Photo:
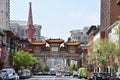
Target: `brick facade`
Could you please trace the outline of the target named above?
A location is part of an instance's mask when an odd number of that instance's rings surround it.
[[[100,22],[101,20],[100,24],[101,22],[100,27],[100,32],[105,31],[105,37],[107,37],[108,33],[107,28],[108,30],[108,26],[109,27],[116,21],[120,20],[119,15],[120,17],[120,7],[117,3],[118,0],[101,0],[101,17]]]

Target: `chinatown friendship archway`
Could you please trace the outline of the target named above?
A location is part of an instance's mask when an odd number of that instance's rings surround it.
[[[53,59],[58,58],[69,59],[79,61],[81,58],[82,60],[82,55],[80,54],[84,53],[84,49],[81,49],[80,46],[80,42],[72,41],[64,42],[64,40],[59,38],[57,39],[50,39],[52,38],[48,39],[47,40],[43,42],[44,41],[34,41],[30,43],[32,46],[32,50],[30,49],[27,50],[31,50],[34,56],[38,58],[43,59],[48,58],[46,59],[55,58]]]
[[[77,60],[75,59],[80,59],[81,57],[81,55],[83,51],[82,49],[78,47],[80,44],[80,42],[72,41],[74,42],[65,42],[64,44],[64,40],[60,39],[49,39],[47,40],[45,41],[47,42],[37,41],[31,42],[33,50],[33,55],[40,58],[46,58],[44,57],[49,58],[59,58],[72,59]],[[47,45],[49,46],[46,46]]]

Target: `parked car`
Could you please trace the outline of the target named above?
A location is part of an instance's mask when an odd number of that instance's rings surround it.
[[[43,72],[41,71],[37,73],[38,76],[43,75]]]
[[[30,78],[32,76],[32,72],[28,69],[23,69],[25,70],[19,70],[18,73],[20,79]]]
[[[119,80],[120,80],[120,72],[116,72],[115,76],[116,74],[116,79]]]
[[[41,71],[40,72],[39,71],[37,75],[39,76],[42,75],[49,75],[49,72],[47,71]]]
[[[120,80],[120,72],[116,72],[109,80]]]
[[[51,70],[50,69],[49,74],[52,75],[56,76],[56,71],[55,70]]]
[[[73,77],[78,77],[78,71],[73,70]]]
[[[99,72],[101,73],[97,72],[92,72],[88,78],[88,80],[109,80],[110,77],[109,76],[106,72]]]
[[[2,68],[1,73],[3,76],[4,80],[7,80],[5,79],[10,80],[12,79],[13,80],[18,80],[19,79],[17,75],[17,74],[13,68],[5,68],[7,69],[3,69]]]
[[[68,71],[65,71],[64,76],[72,76],[72,72]]]
[[[16,72],[14,76],[15,78],[15,80],[19,80],[19,76]]]
[[[0,70],[0,80],[4,80],[3,76]]]
[[[62,73],[61,72],[57,72],[56,75],[56,77],[62,77]]]
[[[56,76],[56,70],[54,69],[50,69],[49,74],[52,75]]]

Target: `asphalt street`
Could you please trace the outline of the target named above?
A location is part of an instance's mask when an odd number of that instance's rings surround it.
[[[64,76],[60,77],[54,76],[34,76],[28,79],[19,79],[22,80],[87,80],[85,79],[79,79],[77,78],[78,77],[74,78],[71,76]]]

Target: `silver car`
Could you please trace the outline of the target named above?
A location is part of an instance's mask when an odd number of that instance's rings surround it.
[[[1,73],[3,76],[4,80],[7,79],[8,80],[12,79],[17,80],[19,79],[17,75],[17,74],[13,68],[5,68],[7,69],[3,69],[2,68]]]
[[[115,76],[116,74],[116,79],[120,80],[120,72],[116,72],[116,73]]]

